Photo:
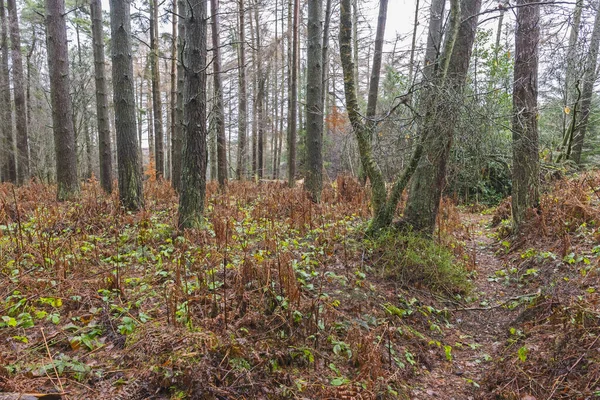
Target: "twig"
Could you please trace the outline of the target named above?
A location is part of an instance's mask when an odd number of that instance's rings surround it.
[[[525,298],[531,297],[538,296],[541,294],[541,289],[536,292],[513,297],[507,299],[503,302],[492,306],[484,307],[477,307],[459,308],[451,310],[449,311],[462,311],[485,310],[489,310],[501,307],[509,303],[509,302],[519,300]]]
[[[558,386],[573,370],[581,361],[590,349],[595,346],[595,345],[598,341],[600,338],[600,336],[596,336],[596,338],[588,347],[568,370],[556,380],[553,386],[552,392],[550,394],[547,399],[551,400],[558,387]]]
[[[64,390],[60,377],[58,373],[52,356],[45,336],[44,329],[45,328],[40,328],[44,342],[47,353],[50,359],[50,361],[53,367],[54,372],[58,381],[58,385],[59,385],[61,391],[61,395],[65,394]],[[65,396],[67,399],[66,394]]]

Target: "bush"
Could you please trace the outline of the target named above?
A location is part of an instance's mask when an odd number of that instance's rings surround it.
[[[439,244],[435,240],[427,238],[412,232],[394,232],[390,231],[369,242],[374,254],[375,265],[382,269],[386,277],[398,280],[400,284],[406,287],[426,287],[434,291],[440,292],[451,295],[459,293],[463,294],[469,291],[470,285],[467,272],[462,264],[458,262],[451,250]]]

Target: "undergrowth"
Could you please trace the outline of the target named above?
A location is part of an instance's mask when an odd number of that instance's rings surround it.
[[[451,345],[444,343],[443,334],[449,325],[447,312],[433,299],[421,296],[418,301],[408,288],[399,290],[393,281],[381,278],[376,268],[367,258],[361,230],[369,216],[368,195],[356,181],[342,177],[324,190],[321,204],[314,205],[300,188],[290,189],[279,183],[231,183],[222,194],[213,183],[207,189],[206,229],[186,231],[182,236],[176,230],[176,196],[167,183],[148,181],[145,185],[146,209],[137,213],[122,212],[116,195],[105,196],[95,180],[85,185],[79,202],[56,203],[54,187],[32,183],[24,187],[0,186],[0,339],[0,391],[67,391],[70,398],[136,399],[157,396],[180,399],[307,398],[406,398],[410,379],[420,370],[447,361]],[[416,261],[420,250],[438,249],[439,256],[425,260],[429,269],[437,262],[449,263],[449,256],[438,248],[422,244],[407,257]],[[434,285],[446,291],[454,286]]]
[[[447,295],[465,294],[471,286],[468,277],[468,272],[450,249],[440,244],[436,240],[424,237],[412,232],[404,232],[390,231],[369,242],[368,246],[372,252],[375,267],[380,269],[385,277],[397,281],[404,287],[408,288],[412,287],[425,288],[443,293]]]

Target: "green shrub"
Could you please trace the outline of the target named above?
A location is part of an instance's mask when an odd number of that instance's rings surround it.
[[[469,291],[471,285],[468,279],[468,274],[463,265],[457,261],[451,250],[437,243],[434,239],[427,238],[412,232],[394,232],[390,231],[369,242],[368,246],[372,247],[372,251],[374,256],[375,266],[380,268],[386,277],[398,280],[400,284],[406,287],[425,287],[431,290],[451,295],[459,293],[463,294]]]

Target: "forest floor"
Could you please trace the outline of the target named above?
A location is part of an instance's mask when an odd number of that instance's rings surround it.
[[[54,188],[36,183],[16,189],[9,185],[0,185],[0,400],[19,398],[15,393],[61,394],[65,399],[393,399],[590,399],[600,397],[600,276],[598,265],[600,258],[600,174],[586,173],[548,184],[540,208],[520,237],[510,235],[508,202],[492,209],[458,207],[444,200],[434,242],[409,233],[389,233],[376,240],[363,235],[369,215],[368,194],[352,179],[340,178],[325,189],[322,204],[313,205],[300,188],[288,189],[278,183],[232,183],[224,194],[209,185],[205,230],[176,232],[176,196],[166,184],[147,181],[145,186],[146,210],[136,213],[123,213],[115,195],[103,196],[96,181],[85,185],[80,202],[56,203]]]

